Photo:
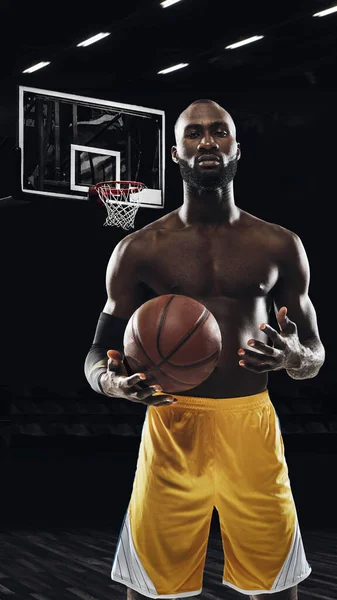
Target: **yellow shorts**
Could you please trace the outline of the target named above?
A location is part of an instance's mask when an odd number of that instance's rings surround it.
[[[274,593],[296,585],[310,574],[311,568],[306,559],[288,474],[279,422],[267,390],[255,395],[236,398],[202,398],[176,395],[178,402],[172,405],[147,408],[143,428],[131,498],[121,528],[112,565],[111,579],[135,590],[149,598],[182,598],[201,594],[207,546],[213,509],[218,511],[224,555],[222,583],[244,594]]]

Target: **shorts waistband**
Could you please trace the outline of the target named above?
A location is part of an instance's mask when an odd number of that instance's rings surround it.
[[[233,412],[249,410],[261,407],[270,404],[270,398],[268,390],[263,390],[265,391],[252,395],[240,397],[218,398],[211,398],[187,396],[180,395],[172,393],[170,395],[176,398],[179,401],[170,407],[179,408],[185,408],[190,410],[203,411],[229,411]]]

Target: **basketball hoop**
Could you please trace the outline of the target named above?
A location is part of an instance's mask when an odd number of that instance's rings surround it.
[[[136,215],[140,204],[139,195],[142,190],[146,188],[145,184],[134,181],[107,181],[99,183],[94,186],[101,201],[105,207],[108,214],[104,225],[121,227],[125,229],[133,228]]]

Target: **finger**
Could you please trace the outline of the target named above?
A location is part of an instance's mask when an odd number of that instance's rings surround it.
[[[247,343],[249,346],[255,348],[253,349],[269,356],[273,356],[275,354],[275,350],[274,347],[262,342],[258,340],[250,339]],[[238,354],[243,355],[243,353],[247,350],[245,349],[241,348],[238,350]]]
[[[162,387],[158,384],[153,384],[146,389],[136,393],[137,399],[144,402],[145,404],[158,406],[161,405],[166,405],[178,402],[175,397],[162,393]]]
[[[177,400],[169,400],[169,399],[167,400],[158,402],[152,405],[155,406],[167,406],[178,403],[177,402]]]
[[[273,370],[278,370],[274,368],[276,367],[272,367],[269,362],[263,362],[258,365],[254,365],[246,363],[246,361],[240,359],[239,363],[240,367],[253,372],[258,373],[262,373],[267,372]]]
[[[295,323],[288,318],[287,313],[287,308],[282,306],[278,313],[277,317],[281,332],[290,333],[296,333],[297,331],[297,327]]]
[[[162,393],[162,387],[157,384],[155,385],[151,385],[147,390],[143,390],[137,393],[137,397],[142,400],[145,400],[146,404],[153,405],[159,405],[170,404],[177,401],[174,397],[166,394]]]
[[[269,337],[274,343],[278,347],[282,347],[282,349],[285,345],[285,343],[280,334],[268,324],[264,323],[262,323],[259,327],[259,329]]]
[[[244,350],[244,354],[239,354],[242,358],[240,362],[240,364],[242,360],[244,361],[245,365],[254,365],[258,366],[266,362],[267,356],[264,354],[248,350]],[[274,356],[268,356],[268,363],[271,364],[277,361],[277,355],[274,354]]]
[[[161,406],[165,405],[167,406],[178,402],[177,401],[174,397],[168,395],[168,396],[164,395],[166,396],[161,395],[163,396],[155,396],[147,400],[146,402],[148,405]]]
[[[277,319],[280,329],[281,332],[285,330],[289,321],[289,320],[287,317],[287,308],[285,307],[281,307],[277,315]]]
[[[288,326],[291,322],[287,315],[287,308],[284,306],[285,307],[281,307],[279,311],[278,310],[277,318],[281,331],[287,328]]]
[[[121,366],[122,362],[122,357],[120,353],[118,351],[114,350],[108,350],[107,354],[108,358],[107,370],[111,371],[115,371]]]
[[[278,321],[281,320],[283,321],[287,316],[287,307],[284,306],[280,308],[278,312],[277,319]]]
[[[124,377],[122,382],[121,384],[121,388],[124,388],[129,389],[136,385],[138,383],[145,380],[147,376],[143,373],[137,373],[128,377]]]
[[[137,399],[142,400],[150,397],[153,395],[159,393],[157,392],[162,392],[162,390],[161,386],[157,385],[152,385],[139,390],[135,390],[135,394],[137,398]]]
[[[122,357],[119,351],[113,350],[111,350],[111,349],[107,351],[107,354],[108,358],[113,360],[115,359],[119,361],[123,360],[122,359]]]

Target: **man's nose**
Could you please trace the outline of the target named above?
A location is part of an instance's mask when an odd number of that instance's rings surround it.
[[[219,146],[212,134],[204,134],[200,141],[199,145],[198,146],[198,150],[202,150],[219,149]]]

